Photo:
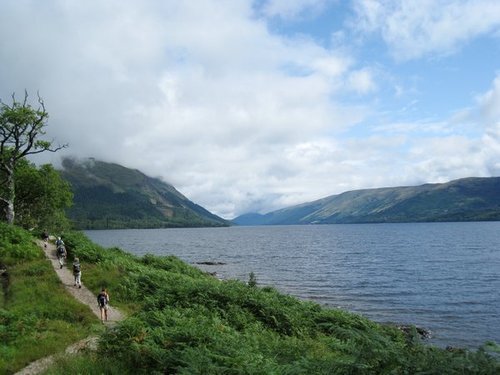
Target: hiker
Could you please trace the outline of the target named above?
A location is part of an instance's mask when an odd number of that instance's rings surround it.
[[[81,266],[79,260],[79,258],[75,258],[73,264],[73,273],[75,281],[74,287],[78,285],[79,288],[81,288]]]
[[[44,247],[47,248],[47,244],[49,239],[49,235],[47,230],[44,230],[42,234],[42,238],[44,243]]]
[[[56,244],[57,249],[60,246],[64,245],[64,243],[62,239],[60,238],[62,237],[57,237]]]
[[[101,315],[101,321],[103,322],[108,320],[108,309],[109,295],[107,292],[106,288],[102,288],[101,292],[97,295],[97,300]]]
[[[61,269],[63,268],[64,262],[67,256],[67,253],[64,245],[62,245],[58,247],[56,251],[57,251],[57,257],[59,262],[60,268]]]

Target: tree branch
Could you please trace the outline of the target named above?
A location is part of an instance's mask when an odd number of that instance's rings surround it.
[[[31,155],[41,153],[47,151],[52,152],[56,152],[69,146],[67,145],[69,144],[63,144],[65,145],[61,145],[55,148],[44,148],[33,150],[25,150],[21,155],[20,153],[20,157],[23,157],[27,155]]]

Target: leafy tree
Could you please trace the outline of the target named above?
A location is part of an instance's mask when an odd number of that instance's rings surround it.
[[[71,206],[73,196],[70,185],[60,175],[50,164],[43,165],[38,168],[33,164],[29,162],[25,159],[21,159],[16,166],[15,177],[15,185],[16,193],[15,210],[16,214],[15,223],[27,228],[40,227],[55,229],[59,231],[68,227],[69,222],[65,215],[65,209]]]
[[[3,187],[0,199],[5,205],[5,219],[9,224],[13,224],[15,220],[15,203],[16,195],[15,172],[16,166],[21,159],[29,155],[41,153],[46,151],[55,152],[65,147],[64,145],[53,148],[51,141],[43,140],[39,138],[45,134],[44,130],[48,118],[48,114],[43,101],[38,94],[38,102],[39,106],[36,110],[28,102],[28,94],[26,91],[23,102],[17,101],[14,94],[12,96],[12,104],[9,105],[0,100],[0,184]]]

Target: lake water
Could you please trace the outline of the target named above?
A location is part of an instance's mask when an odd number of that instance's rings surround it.
[[[331,307],[337,307],[361,314],[378,322],[393,322],[417,325],[431,330],[433,337],[429,342],[434,345],[476,348],[488,340],[500,342],[500,222],[477,222],[473,223],[434,223],[241,227],[216,228],[86,231],[90,239],[106,247],[116,246],[135,254],[175,255],[189,263],[222,261],[223,265],[198,267],[217,274],[223,279],[234,278],[248,281],[250,271],[255,273],[259,285],[271,285],[286,293]]]

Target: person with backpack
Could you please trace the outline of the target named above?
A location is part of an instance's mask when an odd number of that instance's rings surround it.
[[[58,237],[56,240],[56,248],[60,247],[61,246],[65,245],[62,239],[60,238],[62,237]]]
[[[57,251],[57,257],[59,262],[60,268],[61,269],[63,268],[64,262],[67,256],[67,253],[64,245],[62,245],[58,247],[56,251]]]
[[[106,288],[102,288],[101,292],[98,294],[97,298],[98,306],[100,310],[101,316],[101,321],[103,322],[108,320],[108,309],[109,295],[107,292]]]
[[[81,287],[81,266],[79,260],[79,258],[75,258],[73,264],[73,273],[75,281],[75,284],[73,285],[77,286],[77,284],[80,289]]]

